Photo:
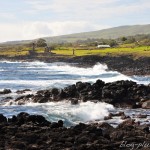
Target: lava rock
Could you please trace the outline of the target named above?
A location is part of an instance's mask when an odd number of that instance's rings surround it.
[[[1,114],[0,115],[0,123],[6,123],[7,122],[7,118]]]
[[[8,94],[12,93],[10,89],[5,89],[2,91],[0,91],[0,94]]]

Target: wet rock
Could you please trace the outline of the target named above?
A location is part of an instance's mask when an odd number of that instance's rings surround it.
[[[8,118],[8,122],[13,123],[17,122],[17,117],[13,115],[12,118]]]
[[[58,96],[60,100],[62,100],[66,98],[67,98],[67,94],[65,93],[63,89],[61,89]]]
[[[39,124],[43,124],[47,123],[47,121],[43,116],[39,115],[30,115],[26,117],[26,122],[30,122]]]
[[[25,89],[23,90],[17,90],[16,92],[17,94],[21,94],[31,91],[30,89]]]
[[[59,94],[59,89],[55,88],[51,89],[52,96],[53,94],[55,96]]]
[[[147,118],[147,115],[140,114],[136,116],[139,118]]]
[[[77,105],[78,103],[78,99],[71,99],[71,104],[73,105]]]
[[[104,120],[109,120],[113,118],[110,116],[106,116],[105,115]]]
[[[90,149],[94,150],[105,149],[120,149],[120,145],[122,141],[126,141],[129,143],[135,142],[135,144],[141,143],[143,141],[150,144],[149,125],[138,125],[131,123],[131,120],[125,121],[127,122],[121,125],[116,128],[114,128],[106,122],[101,123],[85,124],[81,123],[75,126],[67,128],[63,126],[63,122],[61,119],[60,121],[51,123],[41,116],[37,115],[30,115],[27,113],[23,112],[9,119],[8,118],[8,123],[4,123],[0,122],[0,145],[1,149],[57,149],[80,149]],[[17,123],[22,119],[22,125]],[[46,124],[43,122],[49,122]]]
[[[136,124],[134,119],[128,118],[130,119],[127,119],[121,123],[119,124],[117,128],[120,128],[118,129],[123,128],[129,127],[130,128],[131,127],[132,129],[134,124],[135,125]]]
[[[138,108],[145,107],[149,108],[148,105],[144,105],[149,103],[148,102],[150,101],[144,101],[150,98],[150,86],[143,85],[139,85],[132,81],[118,81],[110,83],[106,83],[106,84],[102,81],[101,80],[97,80],[96,82],[92,84],[85,82],[77,82],[77,83],[64,88],[65,89],[59,89],[55,88],[47,90],[43,90],[39,91],[34,95],[23,96],[16,99],[15,101],[19,104],[24,104],[27,102],[44,103],[54,101],[71,100],[72,104],[77,104],[77,100],[74,99],[77,99],[83,101],[83,102],[95,100],[102,102],[109,103],[117,107]],[[141,101],[142,98],[142,103]]]
[[[57,124],[57,122],[53,122],[50,127],[53,129],[54,128],[58,128],[63,127],[63,121],[61,120],[59,120]]]
[[[75,85],[74,84],[69,86],[65,88],[64,89],[65,94],[66,92],[66,98],[74,98],[78,97],[78,95],[77,90]]]
[[[121,118],[123,120],[131,118],[129,117],[131,116],[122,115]]]
[[[82,130],[86,128],[87,127],[86,124],[82,123],[80,123],[73,128],[76,130]]]
[[[5,89],[2,91],[0,91],[0,94],[8,94],[12,93],[10,89]]]
[[[0,123],[6,123],[7,122],[7,118],[1,114],[0,115]]]
[[[79,92],[86,88],[86,83],[78,82],[76,84],[76,88]]]

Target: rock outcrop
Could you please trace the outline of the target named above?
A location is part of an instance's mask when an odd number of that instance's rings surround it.
[[[11,92],[11,90],[9,89],[5,89],[2,91],[0,91],[0,94],[10,94]]]
[[[136,144],[134,148],[142,149],[147,150],[150,148],[150,133],[148,125],[140,125],[134,122],[134,120],[128,119],[121,123],[116,129],[107,123],[100,123],[86,124],[80,123],[77,125],[67,128],[63,126],[63,121],[59,120],[58,122],[54,122],[52,123],[46,120],[43,116],[37,115],[30,115],[26,113],[22,112],[16,116],[7,119],[4,115],[0,115],[0,149],[3,150],[7,149],[22,150],[20,149],[36,150],[47,149],[58,150],[62,149],[67,150],[73,150],[71,149],[78,150],[98,150],[102,149],[113,150],[123,149],[127,150],[132,149],[133,144]]]
[[[115,105],[113,106],[122,107],[138,108],[145,107],[149,108],[149,104],[150,94],[150,86],[142,85],[132,81],[118,81],[110,83],[105,83],[101,80],[97,80],[96,82],[92,84],[85,82],[78,82],[63,89],[59,89],[55,88],[47,90],[43,90],[39,91],[34,95],[21,96],[14,101],[21,105],[27,102],[44,103],[54,101],[69,100],[73,104],[78,104],[79,100],[84,102],[89,101],[97,101],[109,103]]]

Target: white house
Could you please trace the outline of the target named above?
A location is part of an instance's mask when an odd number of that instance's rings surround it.
[[[97,48],[110,48],[110,45],[98,45]]]

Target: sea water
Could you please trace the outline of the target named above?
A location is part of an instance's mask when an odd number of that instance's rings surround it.
[[[48,120],[53,121],[63,120],[67,126],[69,126],[81,122],[86,122],[98,120],[103,121],[104,116],[106,116],[111,112],[115,113],[118,111],[124,111],[128,115],[132,116],[132,114],[138,115],[140,113],[149,114],[149,110],[143,110],[137,109],[136,111],[127,109],[121,110],[114,108],[112,105],[104,103],[93,103],[91,102],[81,103],[77,105],[72,105],[68,102],[64,101],[65,102],[59,102],[55,103],[53,102],[42,104],[38,104],[28,103],[22,106],[16,105],[12,105],[4,104],[2,100],[6,97],[12,97],[15,99],[19,95],[15,92],[18,90],[29,89],[33,90],[24,94],[34,93],[38,90],[44,89],[48,89],[53,87],[62,88],[75,83],[79,81],[94,83],[98,78],[106,82],[111,82],[121,80],[131,80],[136,82],[139,84],[150,84],[150,76],[127,76],[120,73],[116,71],[109,71],[107,65],[98,63],[92,67],[87,68],[77,67],[73,64],[61,63],[62,62],[54,63],[47,63],[35,61],[36,62],[18,62],[0,61],[0,91],[6,88],[12,90],[12,93],[7,95],[0,95],[0,113],[4,114],[5,116],[10,117],[13,115],[17,115],[20,112],[27,112],[31,114],[40,114],[45,116]],[[110,123],[116,124],[121,122],[120,118],[117,118],[110,120]]]

